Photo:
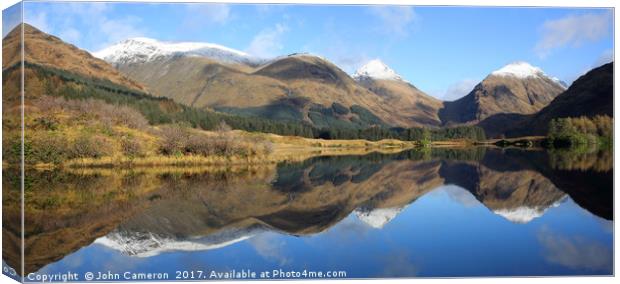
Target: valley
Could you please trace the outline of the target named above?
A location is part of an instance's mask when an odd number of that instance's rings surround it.
[[[571,98],[584,96],[588,74],[565,92],[565,85],[525,62],[513,63],[493,72],[469,94],[454,102],[443,102],[427,95],[379,60],[372,60],[350,76],[324,58],[308,54],[295,54],[262,61],[245,53],[217,45],[202,43],[168,43],[144,38],[130,39],[96,53],[99,58],[25,24],[25,100],[27,107],[25,124],[31,131],[26,137],[27,148],[32,150],[25,160],[29,165],[39,167],[72,166],[151,166],[273,163],[289,159],[301,160],[312,156],[380,151],[394,151],[427,146],[462,146],[488,143],[487,138],[510,137],[517,141],[519,136],[545,135],[544,128],[555,115],[545,114],[556,105],[571,106]],[[18,125],[18,82],[11,79],[19,74],[19,27],[3,41],[5,83],[3,100],[4,122],[8,134],[4,140],[5,165],[17,162],[19,154],[12,145],[19,142]],[[575,115],[583,116],[612,114],[594,107],[609,99],[610,89],[604,89],[598,84],[596,105]],[[590,76],[597,79],[612,71],[608,67]],[[528,120],[536,125],[519,127],[529,116],[547,117]],[[532,129],[532,133],[515,129]]]
[[[2,74],[2,232],[4,273],[19,281],[72,273],[81,281],[89,272],[123,281],[118,275],[176,275],[179,281],[199,280],[190,271],[214,271],[214,280],[230,271],[306,271],[340,272],[336,278],[491,277],[606,276],[614,274],[614,64],[613,9],[577,7],[530,7],[256,4],[245,3],[49,2],[26,1],[3,11]],[[311,274],[303,279],[330,278]]]

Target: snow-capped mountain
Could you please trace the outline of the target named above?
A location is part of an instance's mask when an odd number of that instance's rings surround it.
[[[566,90],[566,86],[559,79],[546,75],[542,69],[525,62],[514,62],[492,72],[483,80],[467,95],[455,101],[444,103],[444,108],[440,111],[439,115],[444,125],[449,125],[463,123],[476,123],[496,114],[510,113],[515,114],[532,114],[537,112],[547,105],[558,95]]]
[[[261,64],[263,60],[252,56],[243,52],[216,44],[200,42],[164,42],[149,38],[139,37],[125,40],[102,50],[93,53],[94,56],[116,65],[121,64],[142,63],[173,56],[191,56],[206,57],[224,63],[240,63],[254,65]]]
[[[554,203],[549,207],[535,206],[537,207],[524,206],[520,206],[515,208],[509,209],[503,209],[493,210],[494,213],[501,216],[510,221],[514,223],[524,224],[529,222],[536,218],[543,216],[546,211],[550,208],[554,208],[559,206],[567,197],[562,198]]]
[[[545,74],[541,68],[533,66],[526,62],[518,61],[519,62],[514,62],[504,66],[496,71],[491,72],[491,75],[500,76],[511,76],[522,79],[529,78],[543,77],[548,78],[565,88],[567,87],[565,82],[562,81],[556,77],[551,77]]]
[[[373,228],[377,229],[381,229],[388,223],[392,220],[401,212],[403,208],[378,208],[371,210],[364,210],[358,209],[354,211],[356,215],[359,219]]]
[[[386,80],[391,80],[404,81],[402,77],[380,60],[379,59],[375,59],[370,61],[360,68],[353,74],[353,78],[359,81],[360,80],[366,78]]]
[[[227,230],[203,237],[187,238],[180,238],[170,235],[155,234],[150,232],[140,232],[122,231],[116,230],[103,237],[99,238],[94,242],[118,251],[126,255],[138,257],[149,257],[158,255],[165,252],[184,251],[198,251],[218,249],[250,238],[266,230],[261,227],[254,227]]]
[[[491,72],[491,75],[502,76],[514,76],[519,78],[523,78],[541,76],[545,75],[542,69],[533,66],[526,62],[518,61],[520,62],[514,62],[504,66],[496,71]]]

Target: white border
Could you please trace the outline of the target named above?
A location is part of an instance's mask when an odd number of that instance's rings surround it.
[[[615,9],[618,5],[617,1],[607,0],[586,1],[582,0],[505,0],[501,1],[485,0],[440,0],[436,1],[428,0],[370,0],[366,1],[358,0],[291,0],[287,1],[277,0],[251,0],[217,1],[192,0],[188,1],[178,0],[156,0],[142,1],[130,0],[122,1],[116,0],[104,1],[85,0],[81,2],[194,2],[217,3],[255,3],[290,4],[380,4],[433,6],[484,6],[507,7],[613,7],[615,20]],[[336,283],[332,281],[340,283],[364,283],[381,281],[381,283],[408,283],[414,281],[418,283],[466,283],[470,284],[487,283],[521,283],[525,281],[531,283],[617,283],[616,277],[523,277],[521,278],[474,278],[408,279],[353,280],[310,280],[316,283]],[[619,264],[615,253],[618,248],[618,237],[614,235],[614,272],[618,273]],[[614,161],[618,159],[619,155],[617,151],[619,145],[618,136],[614,134]],[[20,1],[14,0],[2,1],[0,6],[3,10]],[[614,70],[614,93],[615,95],[619,82],[616,70]],[[8,283],[15,280],[3,275],[0,278],[1,283]],[[618,36],[618,21],[614,21],[614,41]],[[620,106],[620,101],[614,97],[614,113]],[[614,205],[619,204],[618,201],[620,193],[614,193]],[[307,283],[307,280],[301,281],[288,281],[284,283]],[[249,283],[246,281],[227,281],[224,283]],[[614,182],[617,175],[618,168],[614,167]],[[279,281],[261,281],[257,283],[276,283]],[[618,232],[617,228],[618,222],[614,222],[614,232]],[[619,133],[617,123],[614,127],[615,134]],[[618,51],[618,47],[614,44],[614,56]],[[614,221],[615,220],[617,208],[614,206]],[[181,282],[156,282],[160,283],[183,283]]]

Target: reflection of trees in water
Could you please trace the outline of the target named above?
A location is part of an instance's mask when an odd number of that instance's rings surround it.
[[[169,171],[94,170],[72,173],[57,171],[28,171],[26,175],[26,272],[36,271],[44,265],[53,262],[111,232],[132,233],[156,233],[168,241],[217,234],[236,228],[264,228],[297,235],[319,233],[331,227],[356,210],[362,210],[367,214],[376,209],[402,208],[433,189],[448,183],[458,184],[474,194],[477,199],[493,210],[509,209],[524,206],[547,208],[563,195],[556,187],[569,194],[581,206],[600,216],[608,218],[613,206],[608,196],[614,190],[608,176],[613,165],[610,153],[550,153],[529,151],[476,148],[464,149],[427,148],[392,154],[371,154],[363,156],[319,157],[297,163],[283,163],[277,166],[235,169],[231,168]],[[15,268],[19,263],[19,171],[5,170],[3,182],[4,196],[4,236],[5,260]]]
[[[610,151],[581,152],[577,151],[554,151],[550,152],[540,151],[524,151],[515,149],[501,151],[488,151],[481,164],[496,170],[532,169],[552,182],[554,186],[566,193],[581,207],[598,216],[609,220],[613,219],[613,163]]]
[[[590,171],[605,172],[613,169],[613,152],[609,149],[583,148],[585,149],[554,149],[549,151],[549,163],[551,168],[561,170],[571,170]]]
[[[157,189],[159,181],[146,175],[75,175],[60,171],[29,171],[25,175],[26,179],[24,192],[25,238],[25,273],[32,272],[49,263],[53,262],[78,249],[91,243],[95,238],[105,235],[119,223],[141,208],[147,196]],[[4,260],[14,268],[20,267],[21,259],[19,246],[21,235],[19,169],[4,169],[3,174],[3,238]]]

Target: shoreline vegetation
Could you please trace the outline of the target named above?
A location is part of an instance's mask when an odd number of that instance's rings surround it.
[[[249,140],[257,143],[251,146],[247,145],[241,146],[246,148],[231,149],[230,153],[211,154],[203,155],[193,153],[172,155],[160,155],[141,157],[129,157],[125,156],[92,158],[81,158],[69,160],[62,163],[62,167],[72,168],[89,167],[164,167],[171,166],[175,167],[212,166],[247,166],[273,164],[284,162],[299,162],[316,156],[361,155],[372,152],[376,152],[388,154],[418,147],[416,142],[393,140],[370,141],[362,140],[326,140],[258,133],[250,133],[242,131],[233,130],[223,133],[205,132],[210,136],[231,141],[240,141]],[[261,151],[254,151],[255,147],[269,147]]]
[[[98,100],[69,100],[59,97],[41,96],[35,103],[26,119],[27,132],[24,141],[26,167],[40,170],[92,168],[191,167],[247,167],[285,162],[298,162],[318,156],[363,155],[374,152],[392,154],[412,149],[429,148],[466,148],[473,147],[526,148],[583,152],[593,148],[609,149],[612,144],[613,119],[606,116],[553,119],[548,136],[534,136],[477,140],[467,139],[433,140],[427,134],[426,139],[409,141],[394,139],[383,139],[376,141],[360,139],[328,139],[281,135],[233,129],[222,120],[213,130],[201,130],[184,123],[152,125],[139,113],[128,107],[110,105]],[[3,169],[19,163],[21,138],[16,132],[9,132],[9,139],[5,139]]]
[[[31,64],[27,70],[30,79],[26,89],[24,126],[26,130],[22,146],[20,101],[12,97],[5,98],[3,124],[3,167],[19,165],[23,146],[26,167],[43,169],[90,167],[132,167],[234,165],[272,164],[287,161],[300,161],[311,157],[325,155],[359,155],[374,152],[393,153],[420,147],[465,147],[470,146],[540,148],[612,147],[613,118],[606,116],[553,119],[550,124],[548,137],[536,136],[506,139],[487,139],[482,128],[475,126],[463,126],[432,128],[388,128],[376,125],[366,128],[339,127],[320,129],[304,123],[288,121],[282,122],[256,118],[235,116],[211,111],[186,107],[169,100],[132,92],[107,81],[96,81],[66,72]],[[8,84],[6,93],[16,93],[20,86]]]

